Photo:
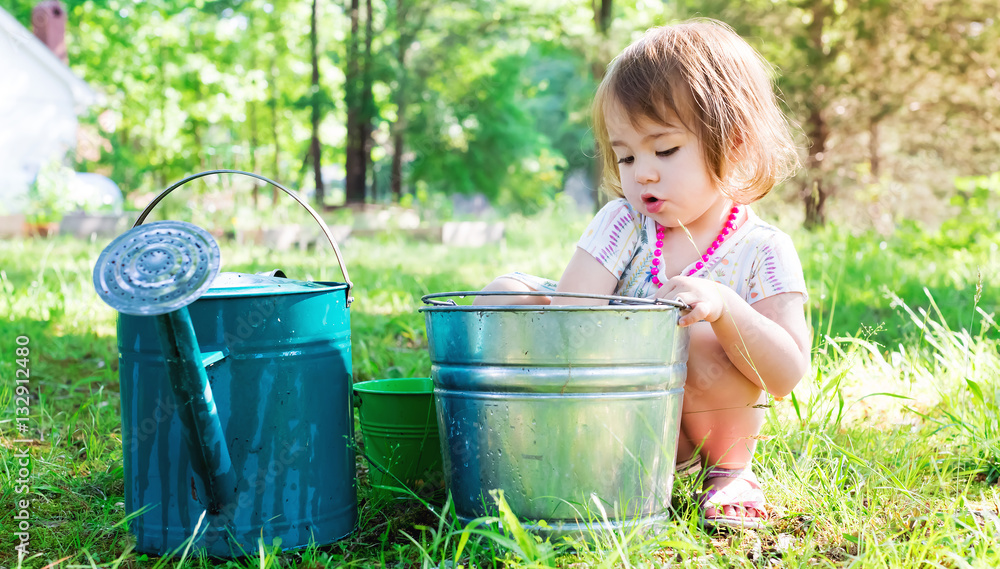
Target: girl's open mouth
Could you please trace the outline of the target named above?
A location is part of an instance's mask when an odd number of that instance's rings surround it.
[[[662,208],[665,202],[659,199],[655,196],[651,194],[642,194],[641,199],[649,213],[655,213],[659,212]]]

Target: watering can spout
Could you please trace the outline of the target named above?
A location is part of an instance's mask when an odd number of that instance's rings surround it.
[[[158,335],[168,369],[168,375],[177,403],[194,471],[199,474],[205,493],[208,513],[214,515],[221,514],[226,506],[235,503],[236,479],[229,451],[205,369],[206,362],[221,359],[222,353],[216,351],[210,359],[203,358],[195,336],[194,328],[187,310],[182,309],[157,318]]]
[[[174,221],[162,221],[135,228],[116,238],[101,254],[95,266],[94,283],[100,298],[121,313],[154,317],[162,350],[193,468],[203,488],[207,512],[213,515],[221,514],[228,505],[233,504],[236,491],[236,477],[205,367],[225,356],[221,353],[213,353],[203,358],[187,306],[203,294],[219,271],[220,255],[217,243],[206,231],[189,223]]]

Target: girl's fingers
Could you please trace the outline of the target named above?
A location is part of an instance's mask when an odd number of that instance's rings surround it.
[[[683,316],[678,322],[680,326],[685,327],[705,319],[708,315],[708,310],[705,303],[701,302],[693,305],[688,313]]]
[[[696,313],[697,309],[697,300],[688,293],[677,293],[672,290],[668,290],[662,297],[682,303],[689,307],[681,316],[678,321],[678,325],[684,327],[697,322],[699,318]]]

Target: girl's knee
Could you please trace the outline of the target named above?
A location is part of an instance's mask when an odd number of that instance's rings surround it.
[[[686,395],[716,397],[723,397],[738,399],[756,400],[762,392],[758,386],[745,377],[741,371],[733,365],[711,328],[711,324],[702,323],[692,326],[689,349],[687,381],[685,385]]]
[[[493,280],[493,281],[481,290],[486,291],[522,292],[529,292],[533,290],[526,284],[516,279],[506,276],[500,276]]]
[[[545,296],[537,296],[529,295],[521,296],[513,295],[509,296],[505,295],[483,295],[475,297],[473,305],[534,305],[549,304],[549,298]],[[533,288],[518,280],[507,276],[502,276],[495,279],[481,290],[485,292],[535,292]]]

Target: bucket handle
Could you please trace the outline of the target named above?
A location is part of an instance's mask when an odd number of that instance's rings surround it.
[[[602,300],[607,300],[610,304],[633,305],[665,305],[686,310],[691,309],[689,305],[678,300],[671,300],[660,298],[644,298],[610,295],[592,294],[588,293],[531,291],[526,292],[514,291],[459,291],[424,295],[421,300],[426,304],[434,306],[458,306],[454,300],[441,301],[437,298],[476,296],[533,296],[582,298]]]
[[[347,306],[349,307],[353,300],[351,295],[353,284],[349,277],[347,268],[340,250],[328,226],[315,210],[293,192],[280,184],[264,176],[240,170],[224,169],[216,169],[202,172],[188,176],[170,186],[154,198],[141,213],[134,224],[133,228],[141,225],[152,210],[164,197],[178,187],[196,179],[210,175],[227,173],[245,175],[265,182],[283,191],[307,210],[314,220],[318,223],[324,234],[331,244],[336,255],[339,266],[347,286]]]

